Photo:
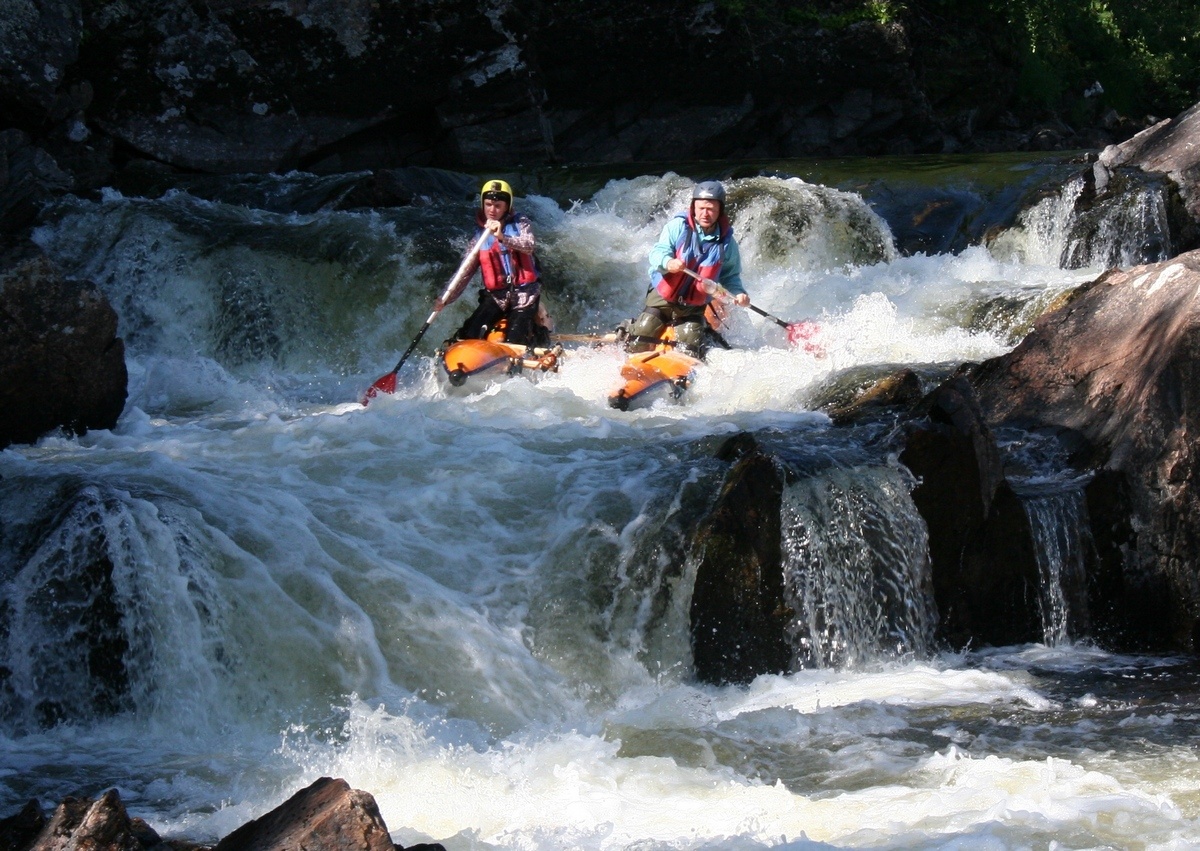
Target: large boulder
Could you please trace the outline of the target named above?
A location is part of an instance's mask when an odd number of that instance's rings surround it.
[[[1162,263],[1108,272],[1084,287],[1067,304],[1040,318],[1024,341],[1010,353],[982,364],[972,377],[986,421],[993,427],[1010,426],[1053,435],[1075,467],[1099,472],[1087,493],[1104,573],[1093,585],[1093,608],[1099,618],[1121,613],[1112,633],[1124,641],[1159,648],[1193,648],[1200,611],[1200,575],[1194,555],[1200,546],[1200,451],[1196,450],[1200,417],[1200,250]]]
[[[0,448],[13,443],[31,443],[54,429],[73,434],[114,427],[126,401],[128,377],[122,340],[117,336],[117,315],[107,300],[92,283],[65,280],[44,254],[31,243],[0,246],[0,312],[5,321],[0,327]]]
[[[1138,133],[1124,142],[1108,146],[1099,154],[1095,168],[1099,182],[1102,186],[1108,173],[1119,167],[1135,167],[1145,172],[1167,175],[1177,187],[1192,223],[1189,247],[1196,247],[1200,242],[1196,230],[1200,225],[1200,104],[1196,104],[1175,118],[1162,121]]]

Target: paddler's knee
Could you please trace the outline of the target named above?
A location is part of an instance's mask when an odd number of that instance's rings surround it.
[[[653,349],[665,326],[665,322],[658,314],[647,311],[643,311],[628,329],[628,336],[626,344],[626,351],[630,353],[637,353]]]
[[[696,358],[702,358],[704,349],[704,327],[699,321],[679,323],[675,327],[676,348]]]

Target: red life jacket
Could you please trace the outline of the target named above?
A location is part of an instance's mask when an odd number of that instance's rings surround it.
[[[510,286],[518,286],[529,283],[536,282],[539,278],[539,269],[534,254],[510,250],[494,237],[488,237],[479,253],[479,260],[484,288],[490,291],[503,290]],[[502,233],[511,236],[518,236],[520,232],[517,216],[507,215],[503,220]],[[480,229],[475,236],[481,235],[486,218],[480,210],[476,216],[477,224]]]
[[[718,221],[718,237],[714,240],[703,240],[695,224],[690,208],[687,213],[678,213],[676,218],[686,218],[686,226],[675,247],[675,257],[683,261],[685,266],[703,277],[714,281],[718,280],[725,249],[733,232],[728,218],[722,213]],[[652,278],[656,290],[668,302],[691,305],[707,304],[711,299],[695,279],[682,272],[666,273],[656,270]]]

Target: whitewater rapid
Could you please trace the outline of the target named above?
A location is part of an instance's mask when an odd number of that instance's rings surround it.
[[[792,517],[825,515],[829,552],[862,552],[852,538],[865,521],[889,524],[897,576],[920,574],[925,556],[904,470],[869,433],[835,427],[815,403],[845,374],[879,375],[903,365],[929,376],[1007,351],[1042,305],[1097,271],[1059,269],[1061,226],[1027,227],[1025,239],[948,254],[900,256],[885,222],[860,196],[793,178],[757,177],[729,182],[753,301],[778,317],[819,321],[826,358],[788,348],[780,328],[743,310],[727,330],[734,350],[713,352],[683,403],[619,413],[606,404],[623,356],[611,348],[571,347],[559,372],[448,397],[429,355],[471,306],[450,308],[401,374],[397,392],[362,407],[358,397],[408,346],[469,237],[470,200],[436,199],[409,208],[291,214],[174,191],[152,199],[118,194],[64,203],[36,237],[66,272],[96,281],[116,307],[129,356],[130,398],[116,429],[0,451],[4,624],[0,654],[0,817],[35,797],[47,804],[116,787],[128,809],[164,835],[211,843],[321,776],[337,776],[374,795],[396,842],[440,841],[452,851],[488,849],[1179,848],[1200,846],[1196,676],[1189,660],[1114,656],[1081,640],[949,654],[932,645],[930,618],[913,616],[920,652],[883,653],[864,640],[830,663],[725,688],[697,683],[690,674],[688,531],[724,481],[719,445],[745,430],[812,473],[806,489],[789,492]],[[644,252],[667,216],[685,200],[690,180],[671,172],[614,181],[570,205],[534,194],[518,199],[539,229],[549,302],[562,332],[602,333],[636,312],[645,288]],[[100,594],[120,612],[107,627],[124,649],[120,690],[96,673],[81,650]],[[831,560],[823,581],[851,599],[850,563]],[[101,588],[82,581],[100,553],[112,565]],[[875,496],[833,505],[820,496],[855,488]]]

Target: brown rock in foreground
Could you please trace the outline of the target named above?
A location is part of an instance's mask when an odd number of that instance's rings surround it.
[[[215,851],[293,851],[301,848],[305,851],[394,851],[395,847],[373,797],[368,793],[351,789],[344,780],[323,777],[299,792],[276,809],[242,826],[215,845]]]
[[[214,846],[221,851],[414,851],[445,851],[439,843],[424,843],[404,848],[393,843],[372,795],[352,788],[342,779],[322,777],[277,808],[235,830]],[[129,817],[115,788],[95,800],[68,797],[61,802],[48,822],[36,801],[31,801],[18,814],[0,820],[0,851],[128,851],[204,849],[211,848],[180,839],[163,840],[142,819]]]
[[[127,814],[116,790],[110,790],[94,801],[69,797],[62,801],[49,821],[41,829],[27,849],[31,851],[140,851],[144,848],[143,841],[149,837],[149,845],[158,844],[158,838],[152,831],[148,834],[137,828]]]

